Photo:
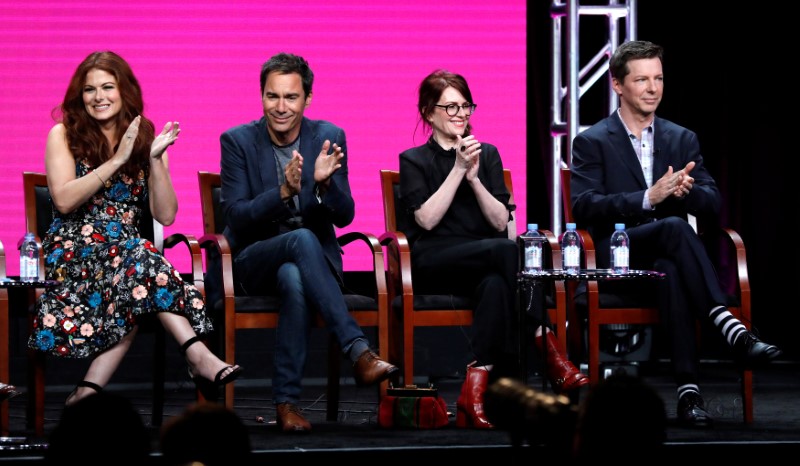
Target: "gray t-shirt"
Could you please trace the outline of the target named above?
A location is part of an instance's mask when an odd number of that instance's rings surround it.
[[[292,154],[294,150],[299,150],[299,137],[294,142],[286,146],[279,146],[272,144],[277,170],[279,186],[285,183],[285,168],[292,158]],[[303,220],[299,210],[299,196],[296,195],[284,201],[292,214],[283,220],[281,226],[281,231],[284,232],[294,230],[303,226]]]

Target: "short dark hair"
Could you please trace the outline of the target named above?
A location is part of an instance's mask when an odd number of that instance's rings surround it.
[[[636,40],[638,41],[629,41],[622,44],[614,51],[611,57],[609,65],[609,70],[611,77],[616,79],[621,82],[624,81],[624,77],[628,75],[630,71],[627,63],[632,60],[642,59],[657,58],[663,62],[663,47],[648,41]]]
[[[301,76],[303,88],[306,97],[311,96],[314,78],[314,75],[308,63],[303,57],[288,53],[278,53],[267,60],[262,66],[260,77],[260,85],[261,93],[263,94],[268,74],[272,72],[277,72],[281,74],[286,74],[297,73]]]

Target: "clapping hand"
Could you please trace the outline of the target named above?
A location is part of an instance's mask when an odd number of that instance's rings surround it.
[[[467,181],[472,181],[477,176],[479,165],[479,156],[481,152],[479,141],[472,135],[462,138],[457,135],[456,150],[457,163],[462,167],[467,169],[466,175]]]
[[[674,196],[680,199],[688,195],[693,186],[694,178],[689,175],[689,172],[695,167],[695,162],[691,161],[684,168],[676,173],[677,177],[675,180],[673,195]]]
[[[172,145],[177,139],[180,132],[180,126],[178,122],[170,122],[172,121],[166,123],[160,134],[155,138],[151,146],[150,157],[156,159],[160,159],[166,150],[168,146]],[[138,132],[138,122],[140,118],[138,115],[134,121],[136,124]]]
[[[662,202],[671,195],[680,199],[687,195],[693,186],[694,178],[688,174],[695,167],[695,162],[691,161],[682,169],[677,171],[673,171],[673,167],[669,166],[667,172],[653,184],[649,192],[651,205],[656,205]]]
[[[300,192],[302,175],[303,157],[297,150],[293,151],[292,159],[286,164],[284,173],[287,187],[290,194],[295,195]]]
[[[328,154],[331,144],[329,140],[325,140],[321,150],[315,162],[314,173],[314,179],[316,183],[327,185],[331,176],[342,166],[341,161],[345,156],[343,150],[335,143],[332,144],[333,152]]]

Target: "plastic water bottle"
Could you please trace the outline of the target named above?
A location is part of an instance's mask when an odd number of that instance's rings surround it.
[[[629,272],[629,256],[630,252],[629,245],[629,238],[625,230],[625,224],[621,223],[615,223],[615,230],[610,239],[610,256],[611,266],[615,274],[623,274]]]
[[[523,272],[531,274],[539,274],[542,272],[543,264],[542,256],[544,236],[538,230],[538,224],[534,223],[528,223],[526,232],[520,236],[523,244]]]
[[[576,223],[566,223],[566,230],[562,235],[561,240],[562,260],[563,270],[568,274],[578,274],[580,267],[580,238],[576,231]]]
[[[27,232],[25,236],[22,244],[20,248],[20,280],[26,282],[31,282],[39,280],[39,256],[38,247],[33,233]]]

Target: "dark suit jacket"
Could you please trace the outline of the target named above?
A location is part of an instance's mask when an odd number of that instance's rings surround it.
[[[654,123],[654,144],[653,183],[665,174],[669,165],[675,170],[680,170],[691,160],[697,164],[689,174],[696,180],[689,194],[682,199],[671,197],[649,212],[642,209],[644,195],[647,187],[641,166],[627,133],[616,111],[609,116],[576,136],[573,141],[572,150],[571,188],[572,212],[579,228],[587,228],[597,244],[597,249],[606,248],[615,223],[625,223],[628,229],[657,219],[676,216],[686,219],[688,213],[696,216],[698,220],[717,221],[721,202],[721,197],[714,180],[704,166],[697,137],[694,132],[664,119],[656,117]]]
[[[280,197],[278,169],[271,141],[268,135],[266,117],[232,128],[221,135],[221,206],[227,227],[224,233],[230,244],[234,255],[252,243],[278,235],[281,221],[290,215],[290,211]],[[345,134],[343,130],[329,122],[320,120],[311,120],[304,117],[301,125],[299,150],[303,157],[303,165],[299,208],[304,221],[304,226],[314,232],[322,244],[326,257],[342,279],[342,250],[337,241],[334,227],[346,227],[354,220],[355,208],[348,180],[348,158]],[[340,167],[334,174],[326,192],[318,202],[313,178],[315,162],[326,139],[340,146],[345,154]]]

